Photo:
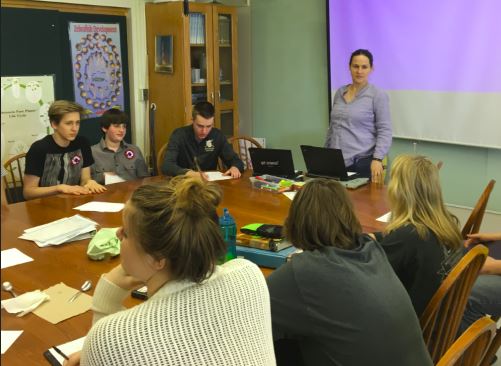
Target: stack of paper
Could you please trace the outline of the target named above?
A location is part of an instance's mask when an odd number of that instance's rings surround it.
[[[43,247],[51,245],[59,245],[68,242],[90,238],[96,230],[97,223],[87,218],[77,215],[64,218],[42,225],[25,230],[23,235],[18,238],[34,241],[39,247]]]

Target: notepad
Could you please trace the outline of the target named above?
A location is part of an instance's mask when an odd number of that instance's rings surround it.
[[[86,337],[84,337],[56,346],[57,348],[67,356],[69,356],[74,353],[80,351],[83,347],[84,342]],[[43,355],[52,366],[60,366],[63,364],[64,360],[63,356],[58,353],[52,347],[46,351]]]

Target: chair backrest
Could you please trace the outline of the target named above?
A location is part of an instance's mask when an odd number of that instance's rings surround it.
[[[490,180],[476,204],[462,230],[462,235],[465,240],[468,234],[478,233],[481,225],[487,204],[491,193],[493,189],[496,182],[494,179]]]
[[[234,150],[242,161],[245,169],[252,169],[251,158],[248,149],[249,147],[253,147],[262,148],[261,144],[253,138],[245,136],[235,136],[229,138],[228,141],[232,145]]]
[[[434,363],[440,359],[452,344],[456,338],[458,330],[471,289],[488,254],[488,249],[484,246],[480,244],[471,249],[457,264],[450,272],[431,299],[421,316],[420,321],[424,339]]]
[[[22,153],[8,159],[4,164],[4,168],[7,170],[7,175],[3,177],[4,186],[6,191],[6,196],[9,203],[12,203],[24,201],[23,191],[24,181],[24,173],[25,161],[26,153]]]
[[[472,366],[479,366],[492,340],[496,330],[495,322],[486,316],[477,320],[454,342],[437,364],[437,366],[459,366],[463,365]]]
[[[162,171],[162,167],[166,151],[168,143],[165,143],[160,149],[157,155],[157,159],[156,163],[157,171],[158,175],[163,175]]]
[[[493,359],[498,350],[500,349],[501,345],[501,327],[497,328],[496,333],[485,355],[481,364],[481,366],[487,366],[491,365]],[[494,321],[496,321],[496,318],[490,318]]]

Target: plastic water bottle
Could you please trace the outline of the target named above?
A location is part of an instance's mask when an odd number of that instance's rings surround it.
[[[227,249],[226,254],[223,260],[225,262],[236,258],[236,234],[237,230],[235,221],[233,217],[229,213],[228,209],[224,208],[223,212],[223,216],[219,217],[219,223],[223,237],[223,238],[227,245]]]

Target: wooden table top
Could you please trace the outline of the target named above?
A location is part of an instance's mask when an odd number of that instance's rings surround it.
[[[97,222],[103,227],[121,227],[121,212],[115,213],[81,212],[72,209],[89,201],[125,202],[136,187],[146,182],[164,180],[159,176],[107,186],[109,191],[98,195],[81,196],[59,195],[10,205],[1,215],[1,250],[16,248],[34,259],[34,261],[0,270],[2,281],[11,281],[17,294],[38,289],[43,290],[62,281],[70,287],[78,288],[85,280],[90,279],[96,284],[101,274],[110,270],[121,262],[119,257],[103,261],[91,261],[86,254],[89,239],[58,246],[39,248],[34,242],[18,239],[23,230],[78,213]],[[2,364],[9,365],[47,365],[42,353],[52,346],[61,344],[84,336],[90,328],[92,317],[91,311],[54,325],[32,314],[19,318],[2,309],[1,316],[2,330],[24,330],[22,334],[1,358]],[[245,178],[235,180],[219,181],[223,191],[223,200],[217,212],[221,215],[223,208],[227,207],[239,226],[255,222],[282,224],[287,214],[291,202],[285,195],[252,189],[249,180]],[[375,219],[388,211],[385,188],[371,184],[349,192],[359,219],[366,232],[380,231],[384,225]],[[129,307],[142,302],[129,297],[124,304]],[[2,290],[1,299],[10,298],[10,294]],[[273,270],[263,268],[263,274],[268,275]]]

